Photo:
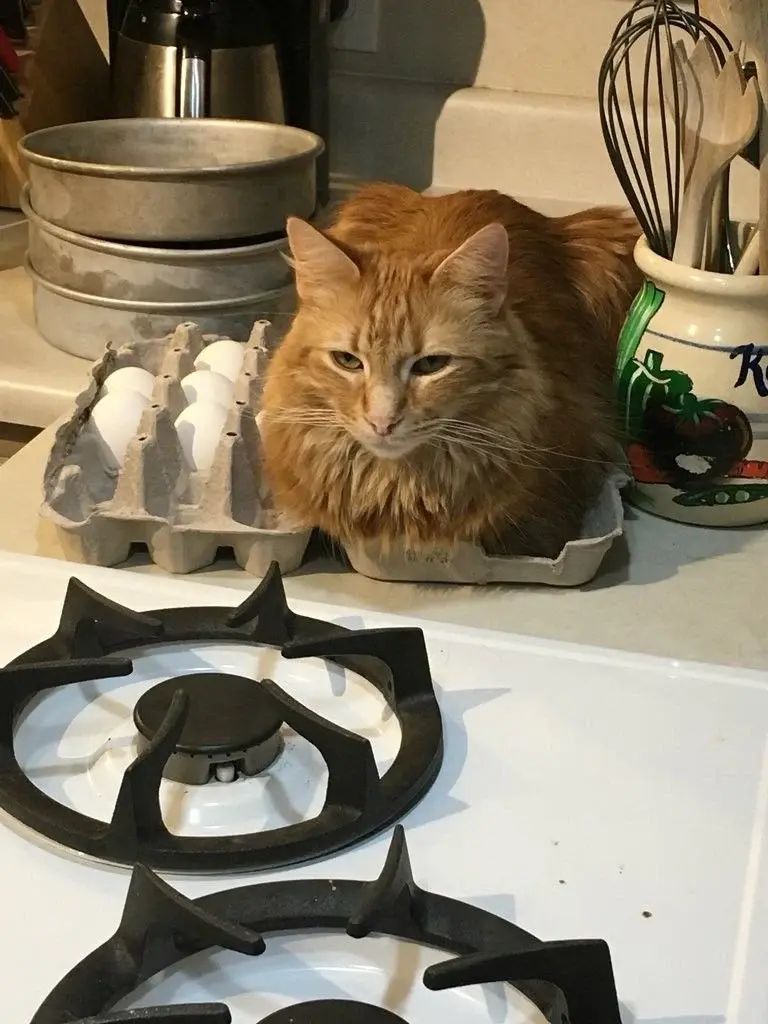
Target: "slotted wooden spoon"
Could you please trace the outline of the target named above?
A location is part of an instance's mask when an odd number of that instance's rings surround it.
[[[754,137],[758,125],[759,99],[757,86],[754,80],[746,83],[738,54],[730,52],[721,71],[714,49],[703,36],[695,45],[689,57],[682,40],[675,45],[674,54],[684,104],[683,161],[685,172],[685,187],[673,257],[676,262],[696,268],[706,267],[708,253],[707,236],[717,191],[724,171]]]

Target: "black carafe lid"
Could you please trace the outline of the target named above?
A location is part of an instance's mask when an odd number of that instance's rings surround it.
[[[177,27],[180,19],[190,13],[205,14],[210,27],[211,37],[207,42],[211,49],[218,49],[263,46],[276,43],[276,34],[268,4],[261,0],[130,0],[123,21],[122,34],[136,41],[171,47],[177,44]]]

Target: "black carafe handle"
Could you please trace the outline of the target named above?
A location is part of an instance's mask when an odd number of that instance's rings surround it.
[[[192,117],[196,118],[210,116],[211,61],[214,26],[207,3],[191,0],[183,5],[176,32],[177,61],[176,76],[176,115],[180,117]]]

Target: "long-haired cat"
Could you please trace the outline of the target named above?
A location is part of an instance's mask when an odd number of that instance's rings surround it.
[[[297,524],[320,528],[340,541],[374,540],[416,551],[474,541],[491,550],[553,557],[574,536],[601,483],[613,430],[611,382],[615,346],[622,321],[640,281],[631,254],[640,230],[631,218],[605,208],[563,218],[548,218],[495,191],[472,191],[427,198],[405,187],[384,184],[367,186],[343,204],[332,227],[324,233],[296,218],[287,224],[299,299],[297,316],[270,363],[264,393],[262,431],[266,472],[278,506]]]

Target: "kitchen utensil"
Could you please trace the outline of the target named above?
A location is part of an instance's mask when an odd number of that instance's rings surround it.
[[[177,247],[173,248],[156,248],[94,238],[61,228],[39,217],[29,205],[29,190],[25,187],[21,197],[21,208],[27,217],[29,226],[28,257],[33,270],[52,284],[107,298],[138,301],[171,302],[228,300],[235,301],[245,295],[269,292],[289,287],[292,281],[292,273],[284,258],[286,244],[284,240],[216,248]]]
[[[176,0],[130,0],[116,37],[112,85],[116,117],[219,117],[284,123],[285,116],[275,28],[269,0],[190,0],[182,5]]]
[[[26,136],[20,147],[29,167],[30,203],[39,216],[63,228],[100,238],[140,242],[222,241],[283,234],[288,215],[311,217],[316,207],[315,163],[324,146],[322,140],[308,132],[283,125],[212,119],[148,119],[132,118],[83,123],[52,128]]]
[[[734,51],[728,55],[722,68],[708,40],[702,37],[695,45],[689,58],[682,40],[676,44],[673,56],[683,89],[683,161],[685,169],[685,183],[673,259],[678,263],[697,268],[706,267],[705,243],[718,184],[725,169],[753,138],[757,129],[759,110],[759,95],[754,80],[745,83],[740,60]]]
[[[749,239],[742,253],[733,274],[740,276],[754,275],[759,268],[760,246],[761,241],[760,236],[760,228],[756,228]]]
[[[760,252],[760,272],[768,275],[768,13],[762,0],[720,0],[724,21],[732,37],[746,45],[756,65],[757,77],[762,98],[762,122],[760,128],[760,221],[761,231],[759,236]]]
[[[696,40],[702,36],[709,40],[721,63],[731,47],[726,35],[717,25],[699,16],[697,2],[692,12],[666,0],[638,0],[618,22],[600,70],[598,85],[601,124],[608,154],[623,190],[653,250],[664,256],[671,255],[678,230],[678,218],[683,186],[682,143],[683,106],[678,73],[672,60],[674,41],[682,33]],[[723,219],[728,218],[724,202]],[[657,116],[662,123],[657,131]]]
[[[237,300],[225,300],[186,302],[135,302],[95,296],[60,287],[45,280],[27,264],[27,270],[32,280],[35,323],[40,334],[53,346],[78,357],[94,360],[101,356],[108,341],[118,346],[138,338],[157,338],[169,334],[179,323],[194,319],[205,333],[221,333],[240,341],[248,338],[254,321],[271,314],[280,325],[286,322],[293,306],[293,292],[291,288],[277,292],[243,296]]]

